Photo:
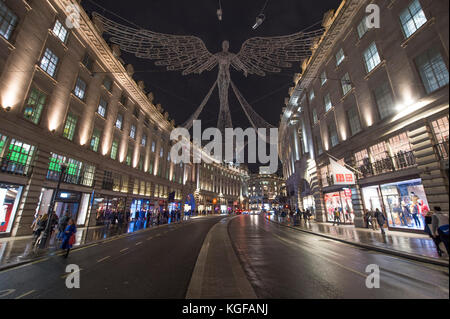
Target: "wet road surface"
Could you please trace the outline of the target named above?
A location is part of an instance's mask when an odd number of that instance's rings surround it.
[[[234,218],[229,225],[229,233],[242,265],[259,299],[260,298],[415,298],[449,298],[449,285],[448,268],[408,260],[356,247],[277,225],[257,215]],[[366,289],[366,267],[372,264],[378,265],[380,270],[380,289]]]
[[[232,246],[236,251],[238,259],[236,263],[241,265],[257,298],[449,298],[448,268],[416,262],[359,248],[280,226],[265,220],[261,215],[231,217],[226,230],[230,236]],[[0,271],[0,298],[180,298],[185,298],[202,245],[208,233],[223,217],[206,217],[179,224],[173,224],[116,238],[74,250],[67,260],[60,256],[46,257],[35,262],[18,267]],[[67,275],[65,271],[68,264],[77,264],[80,268],[80,289],[67,289],[65,284]],[[370,264],[377,264],[381,271],[379,289],[368,289],[365,284],[367,276],[366,267]]]
[[[181,224],[173,224],[123,237],[75,250],[65,259],[61,256],[53,256],[34,263],[0,272],[0,298],[179,298],[184,299],[197,258],[205,237],[211,227],[219,221],[222,217],[209,217],[192,220]],[[80,275],[80,289],[67,289],[65,283],[67,274],[65,272],[67,264],[76,264],[81,268]]]

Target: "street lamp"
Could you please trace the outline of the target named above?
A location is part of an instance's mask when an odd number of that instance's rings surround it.
[[[68,164],[63,162],[59,164],[61,169],[56,190],[55,191],[52,196],[52,199],[50,204],[48,214],[47,212],[48,217],[46,227],[40,243],[40,248],[45,248],[47,239],[50,237],[51,233],[51,228],[52,224],[54,207],[56,199],[56,197],[59,192],[61,183],[66,171]]]

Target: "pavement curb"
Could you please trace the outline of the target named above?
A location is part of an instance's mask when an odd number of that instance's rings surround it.
[[[162,228],[171,224],[164,224],[154,228],[147,228],[143,229],[133,232],[129,233],[125,233],[105,238],[100,240],[94,241],[77,246],[70,250],[73,252],[79,249],[84,248],[88,246],[96,244],[100,244],[104,242],[122,237],[126,237],[130,236],[147,231]],[[55,254],[47,254],[34,258],[27,259],[19,262],[13,263],[8,263],[0,266],[0,272],[25,265],[36,262],[43,259],[55,256],[59,250],[55,250]],[[177,223],[170,223],[173,224],[179,224],[184,222],[179,222]]]
[[[265,216],[264,218],[269,221],[278,225],[289,228],[299,231],[322,237],[355,246],[359,247],[392,255],[408,259],[422,262],[436,265],[440,266],[449,267],[449,261],[437,259],[420,255],[411,254],[391,249],[365,244],[354,242],[331,236],[320,233],[314,232],[288,225],[287,225],[271,220]]]

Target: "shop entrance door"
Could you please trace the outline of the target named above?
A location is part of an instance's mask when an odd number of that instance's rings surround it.
[[[58,217],[59,218],[61,218],[67,212],[69,212],[71,218],[76,222],[77,220],[79,205],[79,203],[58,202],[57,202],[55,202],[55,210]]]

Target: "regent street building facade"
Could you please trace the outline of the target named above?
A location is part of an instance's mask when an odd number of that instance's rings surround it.
[[[325,33],[312,49],[313,55],[302,64],[301,74],[296,75],[295,87],[291,88],[280,122],[279,145],[283,145],[284,152],[280,152],[291,206],[303,208],[314,204],[315,220],[324,222],[333,220],[333,210],[338,209],[341,213],[341,222],[364,228],[363,212],[379,209],[386,215],[390,230],[421,231],[424,226],[423,217],[429,209],[439,205],[447,218],[449,209],[448,155],[449,145],[449,48],[448,1],[418,0],[372,1],[344,0],[336,11],[326,14],[323,21]],[[330,157],[353,173],[356,182],[346,184],[336,181],[337,174],[330,165]],[[366,6],[372,3],[380,7],[380,28],[368,28],[365,23]]]
[[[75,0],[0,0],[0,137],[0,237],[30,235],[32,222],[37,214],[47,213],[61,173],[61,163],[68,165],[59,192],[55,196],[55,209],[58,215],[69,211],[79,226],[96,225],[106,211],[131,211],[131,218],[136,211],[146,210],[183,208],[189,195],[195,198],[197,211],[211,203],[210,211],[217,211],[220,204],[236,208],[245,202],[247,171],[233,165],[217,164],[174,164],[170,159],[170,133],[175,124],[160,105],[154,105],[152,93],[146,93],[144,85],[133,80],[133,67],[122,60],[118,47],[110,47],[102,37],[101,28],[92,21]],[[73,4],[80,12],[79,28],[67,28],[66,7]],[[174,202],[168,203],[168,195],[174,191]]]

